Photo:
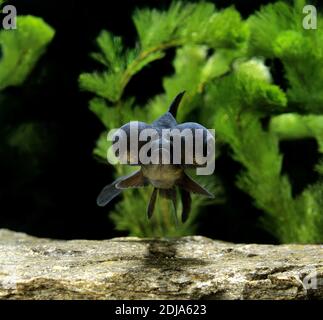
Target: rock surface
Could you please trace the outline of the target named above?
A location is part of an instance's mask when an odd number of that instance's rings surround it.
[[[279,245],[235,244],[216,241],[198,236],[175,239],[156,239],[122,238],[100,241],[77,240],[69,241],[41,239],[3,229],[0,232],[0,299],[7,299],[323,299],[323,245]]]

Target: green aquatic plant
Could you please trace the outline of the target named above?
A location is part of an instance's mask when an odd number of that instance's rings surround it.
[[[31,121],[23,122],[15,120],[13,115],[18,108],[6,91],[7,88],[21,86],[30,74],[41,56],[45,52],[46,48],[53,38],[55,33],[52,27],[45,23],[41,18],[33,16],[17,16],[17,30],[0,30],[0,137],[0,159],[2,168],[10,167],[12,170],[12,165],[19,163],[18,170],[26,167],[24,174],[29,175],[37,172],[39,163],[38,155],[44,153],[43,140],[45,130],[37,123]],[[16,183],[22,182],[17,179]]]
[[[323,240],[322,181],[306,187],[301,194],[295,196],[289,177],[282,172],[283,155],[279,146],[282,140],[310,137],[316,139],[319,147],[317,151],[322,152],[322,127],[323,33],[321,29],[305,30],[302,26],[304,1],[295,1],[294,6],[280,1],[263,7],[244,21],[237,10],[231,7],[218,11],[213,4],[205,2],[190,4],[175,1],[168,10],[140,9],[134,13],[133,19],[138,35],[136,46],[132,48],[124,47],[122,39],[103,30],[96,40],[100,51],[92,54],[93,58],[104,66],[104,71],[81,74],[79,79],[80,87],[96,95],[90,102],[90,108],[104,124],[107,130],[117,128],[131,120],[150,122],[165,112],[172,98],[179,92],[186,89],[187,93],[178,112],[178,122],[194,120],[209,128],[215,128],[219,146],[226,145],[230,147],[232,158],[241,163],[243,168],[237,177],[237,186],[252,197],[255,205],[263,212],[260,220],[264,228],[270,232],[281,242],[319,242]],[[155,218],[150,222],[146,219],[145,208],[150,193],[140,189],[126,191],[110,215],[118,230],[125,230],[134,235],[144,236],[181,235],[194,233],[200,208],[204,203],[197,199],[193,199],[193,212],[187,222],[176,228],[171,219],[170,207],[161,203]],[[173,62],[174,74],[162,79],[164,93],[150,98],[146,106],[138,106],[135,97],[125,96],[125,89],[135,74],[154,61],[164,58],[170,48],[176,49]],[[275,59],[282,63],[282,77],[287,81],[287,88],[283,89],[275,80],[265,62],[272,63]],[[218,177],[212,176],[207,178],[201,177],[202,182],[217,195],[223,191]],[[105,132],[98,141],[93,154],[105,160],[108,144]],[[115,165],[116,177],[129,173],[129,168]],[[322,165],[318,164],[317,171],[322,174]],[[264,120],[270,123],[267,127],[262,124]],[[323,21],[319,13],[318,25]]]
[[[0,64],[0,90],[2,90],[9,86],[17,86],[22,84],[31,71],[53,37],[54,35],[54,30],[40,18],[32,16],[17,16],[17,22],[18,28],[14,30],[1,30],[0,33],[1,57]]]
[[[318,152],[322,153],[322,119],[323,106],[321,85],[323,78],[323,37],[323,30],[305,30],[302,26],[302,9],[305,3],[297,1],[294,7],[282,2],[268,5],[248,19],[250,34],[248,56],[261,56],[269,60],[277,59],[281,61],[288,86],[285,92],[273,84],[264,65],[249,64],[248,69],[237,65],[235,71],[228,77],[210,85],[208,92],[209,104],[215,114],[215,129],[219,136],[231,146],[234,158],[243,164],[244,168],[237,180],[238,186],[253,197],[256,206],[263,210],[264,214],[261,218],[264,227],[284,243],[293,242],[311,243],[323,241],[323,216],[322,197],[323,187],[321,179],[316,183],[307,187],[297,196],[293,195],[292,185],[288,176],[282,173],[283,156],[279,149],[279,141],[288,139],[315,138],[318,146]],[[264,130],[261,120],[269,117],[269,128]],[[322,15],[318,16],[318,24],[323,22]],[[263,73],[263,80],[257,75]]]
[[[178,118],[179,122],[191,120],[198,121],[201,117],[199,105],[202,96],[204,84],[228,71],[231,61],[243,51],[248,32],[239,14],[235,9],[229,8],[219,12],[215,9],[214,5],[209,3],[187,4],[176,2],[166,11],[161,11],[145,9],[135,11],[133,18],[138,35],[137,45],[132,49],[124,48],[121,38],[114,36],[107,31],[102,31],[97,40],[101,52],[92,54],[92,57],[104,65],[106,69],[104,72],[85,73],[80,76],[80,88],[95,93],[97,97],[90,101],[90,109],[97,114],[107,129],[117,128],[131,120],[136,120],[150,123],[163,114],[172,100],[177,94],[185,89],[187,93],[178,112]],[[194,233],[198,210],[202,205],[211,202],[193,197],[191,214],[187,222],[176,227],[172,219],[172,208],[161,200],[156,207],[157,211],[151,221],[147,220],[145,211],[151,193],[141,189],[124,192],[122,200],[118,203],[110,216],[115,223],[118,230],[127,230],[133,235],[147,236],[176,235],[184,235]],[[176,48],[176,55],[174,61],[175,72],[173,76],[165,78],[163,82],[165,93],[152,98],[147,105],[143,107],[136,105],[135,99],[124,96],[124,89],[135,74],[151,62],[163,58],[166,51],[171,48]],[[199,178],[208,189],[217,195],[221,192],[221,187],[216,177],[212,176],[208,178]],[[105,132],[99,140],[93,153],[106,160],[107,141]],[[116,167],[116,177],[129,173],[129,168],[120,165]],[[217,61],[221,61],[221,66],[217,66]]]

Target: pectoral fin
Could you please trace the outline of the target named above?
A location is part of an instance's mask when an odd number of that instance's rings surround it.
[[[117,196],[121,193],[122,190],[115,187],[116,181],[111,184],[104,187],[97,198],[97,205],[102,207],[106,205]]]
[[[140,187],[146,185],[146,182],[141,172],[141,170],[134,172],[127,176],[123,176],[117,179],[112,183],[104,187],[100,193],[97,199],[97,205],[102,206],[102,207],[106,205],[117,196],[122,192],[122,189]]]
[[[147,182],[143,175],[141,170],[139,170],[125,177],[120,181],[116,184],[116,188],[120,189],[135,188],[146,186]]]
[[[184,173],[182,178],[177,182],[178,186],[189,192],[190,192],[206,196],[212,198],[214,198],[214,195],[207,190],[191,178],[186,174]]]

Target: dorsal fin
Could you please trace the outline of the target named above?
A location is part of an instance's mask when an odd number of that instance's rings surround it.
[[[168,112],[171,113],[174,118],[176,118],[178,107],[181,101],[183,96],[185,93],[185,91],[184,91],[180,93],[175,97],[175,98],[171,104],[169,108]]]

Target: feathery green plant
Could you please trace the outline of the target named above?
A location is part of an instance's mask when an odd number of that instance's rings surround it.
[[[0,62],[0,91],[7,87],[21,85],[24,81],[32,69],[39,58],[43,53],[47,45],[52,39],[55,31],[40,18],[32,16],[17,16],[17,22],[18,28],[15,30],[4,30],[0,31],[0,42],[2,54]]]
[[[41,137],[44,130],[37,124],[32,122],[22,123],[10,123],[11,114],[14,112],[12,106],[7,102],[5,89],[12,86],[20,86],[26,79],[54,36],[54,30],[39,17],[29,16],[17,16],[17,29],[13,30],[0,30],[0,46],[1,50],[0,63],[0,89],[1,93],[0,98],[0,159],[6,161],[11,162],[7,159],[14,158],[16,154],[23,155],[24,159],[29,156],[29,163],[33,167],[29,170],[35,172],[37,168],[35,154],[39,154],[43,151],[43,147]]]
[[[298,0],[294,7],[281,2],[266,6],[248,19],[250,34],[248,56],[261,56],[268,59],[276,58],[282,62],[289,88],[284,92],[272,83],[264,66],[259,65],[258,72],[262,69],[263,81],[257,75],[257,70],[250,65],[249,71],[241,77],[241,68],[237,67],[234,74],[209,86],[209,101],[215,113],[215,126],[217,134],[231,146],[234,158],[243,164],[245,169],[239,176],[237,182],[238,186],[253,197],[257,206],[264,211],[261,221],[265,227],[282,242],[323,242],[323,233],[322,180],[308,187],[297,197],[292,195],[292,186],[287,176],[281,174],[283,156],[279,150],[279,141],[285,139],[296,139],[310,137],[317,139],[319,150],[322,154],[322,87],[321,89],[323,52],[322,30],[306,30],[302,28],[302,9],[305,4]],[[263,129],[260,120],[270,116],[269,130]],[[319,23],[323,21],[320,14]]]
[[[299,195],[294,197],[288,176],[281,174],[283,157],[279,149],[279,140],[312,137],[318,141],[319,153],[323,150],[322,120],[323,92],[321,85],[323,78],[323,29],[307,30],[302,28],[304,1],[297,0],[293,6],[283,2],[267,5],[246,20],[242,20],[238,11],[231,7],[220,11],[216,10],[213,4],[205,2],[190,4],[175,1],[166,12],[143,8],[135,12],[133,18],[138,35],[136,47],[131,49],[123,47],[122,39],[103,30],[96,41],[100,51],[91,55],[106,68],[104,72],[82,73],[79,80],[81,88],[97,95],[90,102],[90,108],[104,124],[107,130],[118,127],[131,120],[150,122],[166,111],[167,106],[176,94],[185,89],[187,93],[179,110],[178,118],[180,122],[193,119],[210,128],[215,128],[219,143],[228,144],[232,151],[232,157],[243,165],[244,169],[237,178],[237,186],[254,198],[255,205],[263,211],[262,225],[282,242],[318,242],[323,240],[323,210],[322,201],[323,185],[320,181],[308,187]],[[193,233],[199,209],[203,203],[203,199],[194,199],[193,213],[187,223],[175,229],[167,204],[160,204],[158,212],[150,223],[146,218],[145,211],[149,193],[145,190],[127,190],[110,216],[118,229],[128,231],[133,235],[145,236],[162,235],[180,235]],[[153,96],[146,106],[138,106],[134,97],[125,97],[124,90],[134,75],[155,60],[162,59],[169,48],[175,48],[174,74],[163,79],[164,94]],[[265,60],[279,59],[288,85],[286,92],[274,83],[269,68],[264,65]],[[105,160],[108,144],[105,131],[98,141],[94,153]],[[116,176],[123,175],[131,169],[124,166],[116,166]],[[213,175],[208,181],[220,192],[222,187]],[[269,126],[266,130],[262,124],[262,119],[269,119]],[[322,174],[322,162],[315,168]],[[319,14],[318,24],[322,23],[323,19]]]
[[[97,40],[101,52],[92,54],[93,58],[103,64],[107,68],[104,72],[85,73],[80,75],[80,87],[98,95],[90,103],[91,110],[96,113],[107,129],[116,128],[131,120],[151,122],[166,111],[167,106],[177,93],[185,89],[187,93],[178,114],[178,121],[189,120],[194,112],[194,120],[201,118],[201,113],[199,108],[205,83],[221,75],[229,70],[230,62],[244,50],[248,33],[246,27],[239,14],[235,9],[229,8],[219,12],[215,9],[214,5],[209,3],[187,4],[176,2],[166,11],[148,10],[137,10],[134,14],[133,19],[138,35],[138,39],[136,47],[132,49],[123,48],[121,37],[116,37],[106,31],[102,31]],[[129,231],[131,235],[150,236],[193,234],[195,227],[195,223],[199,207],[206,201],[194,196],[192,211],[190,217],[186,223],[176,228],[171,216],[170,208],[167,203],[159,203],[158,209],[151,221],[147,220],[145,212],[149,197],[147,190],[127,190],[111,215],[117,229]],[[136,106],[134,99],[123,97],[124,89],[134,75],[151,62],[164,57],[165,51],[170,48],[176,48],[176,56],[174,62],[175,74],[171,77],[165,78],[163,82],[165,93],[152,98],[146,106],[142,107]],[[105,132],[100,138],[94,153],[105,159],[108,145]],[[203,182],[210,185],[214,192],[219,193],[221,189],[216,177],[210,177]],[[117,177],[128,172],[129,168],[124,166],[116,166]],[[209,50],[213,51],[209,57]]]

